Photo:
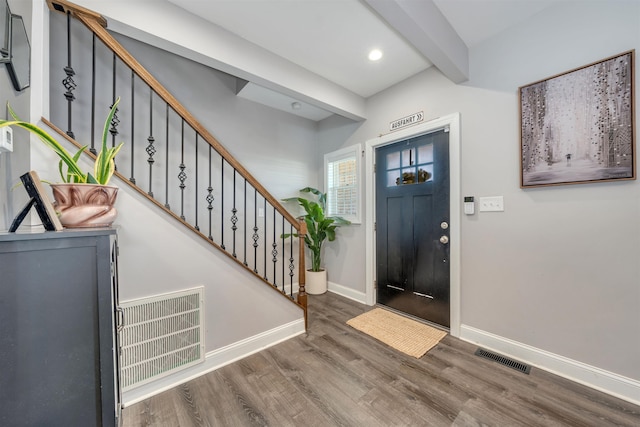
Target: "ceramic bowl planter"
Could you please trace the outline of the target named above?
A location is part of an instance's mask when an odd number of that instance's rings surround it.
[[[51,184],[53,195],[55,200],[54,207],[59,216],[60,221],[64,227],[70,228],[110,227],[117,216],[117,211],[114,206],[117,196],[118,188],[114,186],[95,184],[83,184],[65,183],[63,184]]]
[[[123,145],[123,143],[109,147],[107,141],[110,133],[109,127],[117,110],[120,98],[116,98],[106,119],[103,130],[101,151],[96,155],[92,171],[83,171],[78,162],[83,152],[87,149],[86,145],[82,147],[74,154],[69,153],[59,142],[44,130],[36,125],[19,120],[14,111],[7,105],[9,112],[14,120],[0,120],[0,127],[9,126],[16,126],[24,129],[34,134],[59,157],[58,168],[63,184],[51,184],[55,202],[54,206],[62,226],[69,228],[106,227],[111,226],[118,213],[114,207],[118,189],[108,184],[115,171],[115,163],[114,158]]]

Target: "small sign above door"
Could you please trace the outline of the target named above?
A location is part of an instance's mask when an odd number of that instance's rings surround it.
[[[413,125],[420,122],[424,120],[424,113],[421,111],[394,121],[390,122],[390,131],[394,131],[399,129]]]

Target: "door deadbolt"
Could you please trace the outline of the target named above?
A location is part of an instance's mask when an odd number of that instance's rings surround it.
[[[440,237],[439,241],[443,244],[447,244],[449,242],[449,238],[448,237],[443,235],[443,236]]]
[[[442,221],[444,222],[441,222],[440,227],[441,225],[441,229],[445,230],[448,229],[449,225],[446,221]]]

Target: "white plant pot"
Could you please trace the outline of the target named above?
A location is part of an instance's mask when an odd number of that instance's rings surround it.
[[[306,280],[305,289],[307,294],[313,295],[317,295],[324,294],[327,290],[327,274],[326,270],[322,270],[318,272],[315,272],[307,270],[306,273]]]

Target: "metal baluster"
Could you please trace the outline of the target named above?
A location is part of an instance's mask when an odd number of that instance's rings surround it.
[[[272,251],[273,273],[273,286],[277,288],[277,278],[276,274],[277,268],[277,257],[278,253],[277,249],[276,228],[276,210],[273,206],[273,236]]]
[[[186,167],[184,163],[184,119],[182,119],[181,123],[181,162],[179,166],[179,172],[178,176],[180,183],[179,187],[181,191],[181,211],[180,218],[185,221],[184,210],[184,190],[186,186],[184,183],[187,177],[185,171]]]
[[[212,152],[213,148],[209,145],[209,167],[208,165],[209,171],[209,184],[207,189],[208,193],[206,199],[208,203],[207,208],[209,212],[208,214],[209,224],[209,235],[208,237],[210,241],[213,241],[212,232],[212,213],[213,207],[212,202],[213,204],[214,198],[212,192],[213,192],[212,181]]]
[[[267,274],[267,200],[265,196],[264,201],[264,231],[263,233],[265,242],[264,245],[264,261],[263,265],[264,271],[264,279],[268,281]]]
[[[119,133],[118,129],[117,128],[120,122],[118,117],[117,114],[119,110],[117,107],[111,121],[111,125],[109,131],[112,136],[113,141]],[[113,104],[109,107],[112,108],[115,103],[115,99]]]
[[[156,153],[156,149],[154,145],[155,139],[153,136],[153,91],[150,87],[150,94],[149,101],[150,99],[149,113],[150,121],[148,141],[148,146],[146,147],[146,151],[149,156],[147,160],[149,167],[149,185],[148,196],[154,197],[152,189],[152,167],[155,161],[153,157]]]
[[[285,224],[285,219],[283,215],[281,215],[282,217],[282,231],[281,235],[282,247],[282,259],[283,257],[282,264],[282,293],[286,295],[285,284],[285,270],[286,252],[284,242],[285,244],[285,239],[283,235],[284,234]]]
[[[221,156],[221,211],[220,209],[221,215],[221,249],[226,250],[224,243],[224,187],[225,189],[224,180],[224,161],[225,163],[224,157]]]
[[[257,197],[257,191],[254,187],[254,225],[253,230],[254,232],[252,236],[253,241],[254,253],[254,273],[258,274],[257,267],[257,252],[259,236],[258,233],[257,220],[258,216]]]
[[[91,114],[91,143],[89,151],[95,155],[97,151],[95,147],[95,112],[96,100],[95,96],[96,88],[96,35],[97,34],[93,33],[92,40],[92,91]]]
[[[200,232],[200,228],[198,222],[198,195],[199,189],[198,191],[199,186],[198,159],[198,134],[196,131],[195,138],[195,193],[194,191],[195,197],[195,229]]]
[[[117,58],[114,52],[112,58],[112,103],[110,109],[115,104],[116,98],[116,64]],[[118,109],[116,109],[116,112],[113,117],[112,121],[112,125],[110,129],[110,132],[112,136],[112,147],[116,147],[116,137],[118,134],[117,127],[119,123],[119,118],[118,120],[117,113]]]
[[[293,301],[293,285],[294,271],[295,267],[294,262],[295,261],[293,253],[294,253],[293,249],[294,243],[294,229],[292,224],[290,224],[290,252],[289,265],[290,287],[290,297]]]
[[[165,172],[165,208],[170,210],[169,197],[169,105],[167,102],[166,107],[166,149]]]
[[[242,235],[243,235],[243,239],[244,245],[243,243],[244,255],[244,265],[248,267],[247,258],[247,241],[246,237],[247,231],[247,181],[245,177],[244,182],[244,229]]]
[[[135,96],[134,92],[135,78],[135,74],[132,69],[131,74],[131,114],[130,112],[131,120],[131,146],[130,150],[131,162],[130,178],[129,179],[132,184],[136,184],[134,169],[135,162],[134,164],[135,132]]]
[[[64,95],[67,101],[68,119],[68,129],[66,133],[70,137],[76,139],[72,130],[72,104],[75,99],[75,95],[73,93],[77,86],[73,78],[75,72],[72,66],[71,39],[71,15],[69,11],[67,11],[67,54],[68,56],[67,65],[64,69],[66,76],[62,83],[66,90]]]
[[[233,207],[231,211],[232,215],[230,220],[232,224],[232,229],[233,233],[232,238],[232,256],[237,259],[236,248],[236,232],[237,228],[236,224],[238,220],[236,213],[238,212],[236,206],[236,170],[234,167],[233,174]]]
[[[112,118],[109,131],[112,137],[112,146],[115,148],[116,138],[119,133],[118,128],[120,121],[118,116],[119,108],[116,109]],[[112,94],[113,98],[113,102],[110,107],[111,109],[115,105],[116,99],[115,90],[116,92],[116,80],[115,76],[116,68],[116,58],[114,53],[113,60],[113,92]],[[117,163],[116,168],[117,170]]]

